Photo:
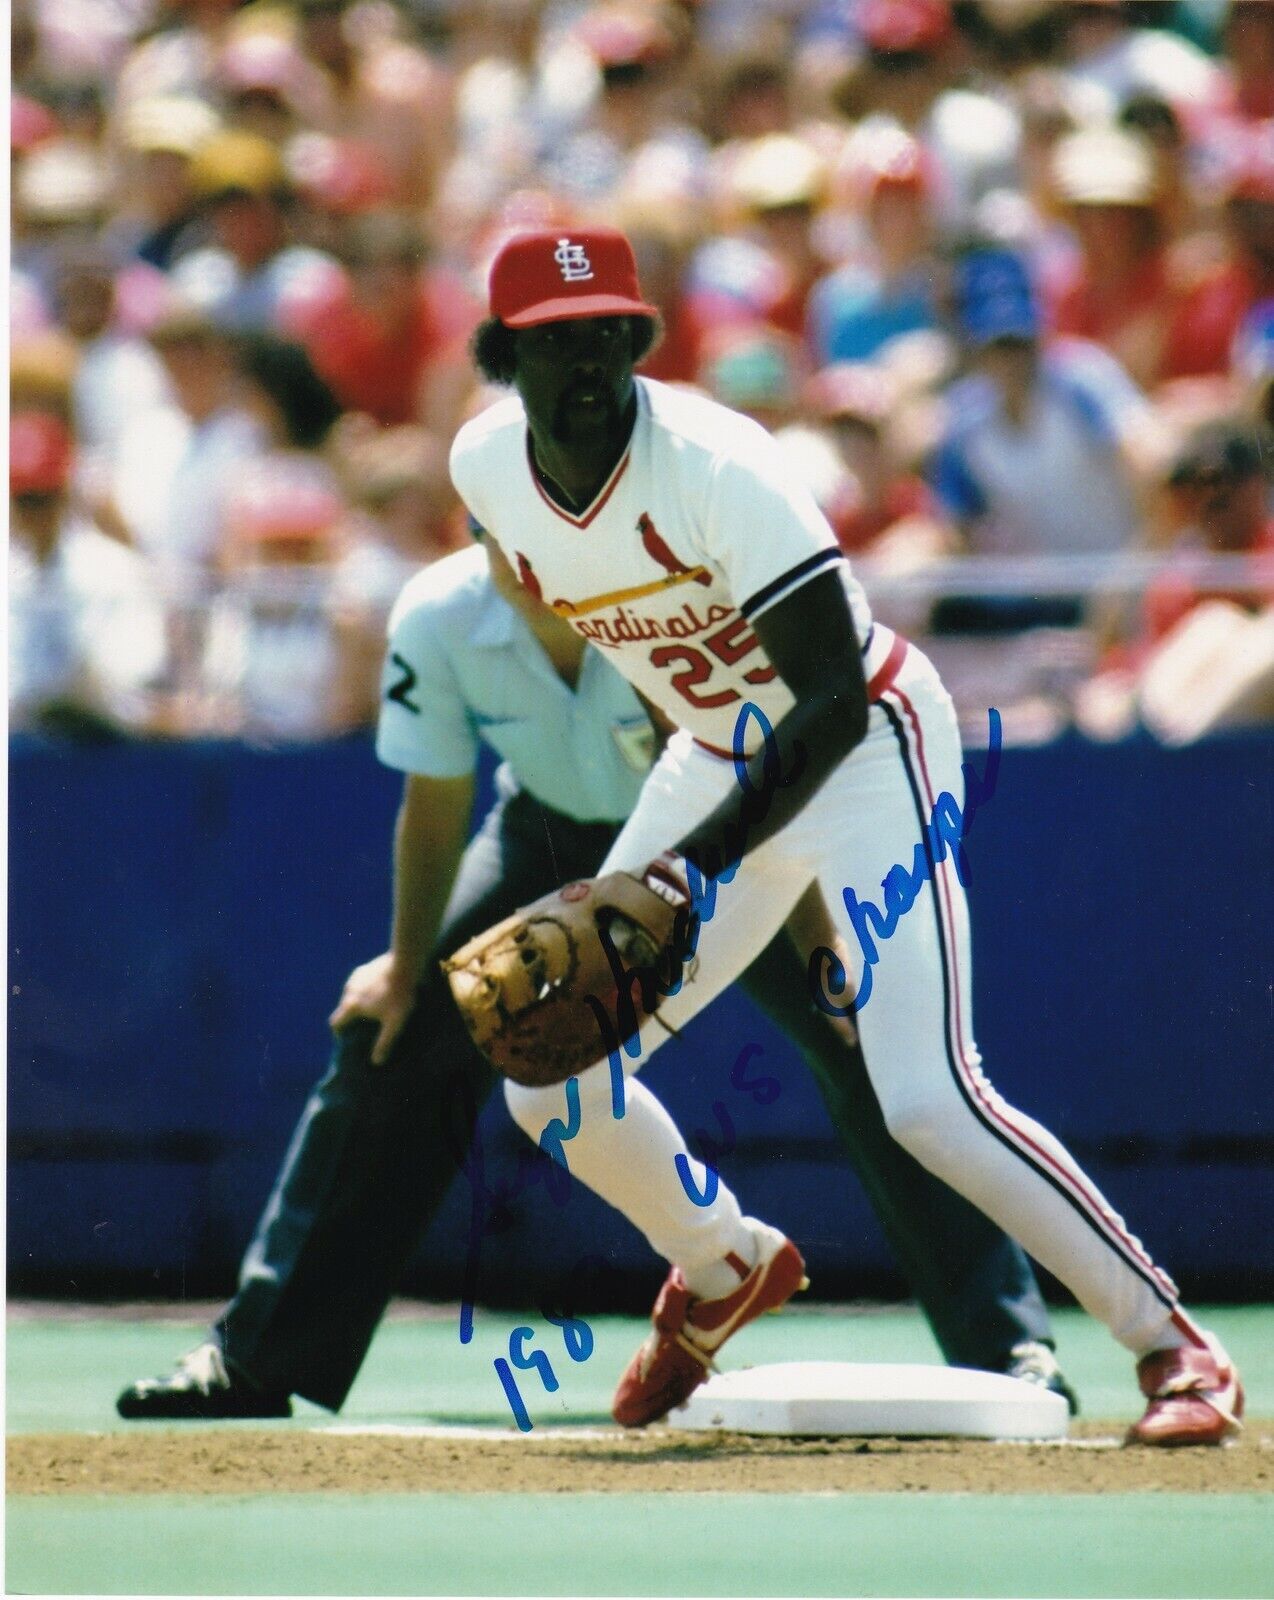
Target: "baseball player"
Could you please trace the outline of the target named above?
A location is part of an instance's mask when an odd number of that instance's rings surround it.
[[[170,1375],[130,1385],[117,1404],[127,1418],[287,1416],[293,1394],[339,1410],[422,1229],[441,1204],[496,1077],[471,1045],[432,952],[448,950],[569,878],[595,873],[635,802],[654,750],[651,724],[631,688],[573,629],[531,598],[497,551],[476,547],[433,565],[408,585],[393,613],[378,738],[380,758],[407,775],[395,846],[395,918],[391,950],[353,972],[337,1009],[333,1061],[307,1106],[244,1262],[238,1292],[210,1334]],[[753,963],[744,986],[796,1044],[815,1073],[832,1118],[949,1362],[1028,1377],[1075,1401],[1053,1357],[1048,1317],[1026,1258],[1005,1234],[921,1167],[887,1134],[859,1054],[828,1028],[803,994],[801,963],[783,938]],[[479,733],[504,756],[494,808],[466,848]]]
[[[518,235],[503,245],[490,269],[490,317],[474,338],[482,372],[517,391],[462,427],[452,447],[452,478],[476,522],[498,541],[523,583],[593,644],[677,727],[600,872],[626,872],[701,918],[695,968],[632,1039],[618,1090],[605,1054],[568,1084],[576,1113],[561,1083],[504,1082],[513,1117],[537,1141],[553,1120],[579,1128],[565,1150],[571,1171],[624,1213],[673,1265],[654,1309],[654,1328],[618,1384],[613,1414],[627,1426],[651,1422],[688,1397],[729,1335],[800,1287],[804,1267],[794,1242],[743,1212],[724,1183],[707,1204],[689,1203],[679,1172],[703,1173],[665,1109],[636,1074],[651,1051],[743,971],[815,883],[837,927],[814,970],[824,1005],[855,1001],[865,1063],[890,1131],[918,1160],[1005,1227],[1134,1353],[1147,1407],[1128,1440],[1158,1446],[1218,1442],[1239,1427],[1243,1393],[1230,1358],[1180,1307],[1176,1289],[1062,1146],[1045,1129],[1005,1102],[983,1076],[972,1030],[969,922],[960,869],[961,750],[950,697],[919,650],[877,622],[811,495],[785,479],[775,444],[760,426],[701,397],[633,376],[657,329],[657,311],[642,299],[630,245],[620,232],[603,228]]]

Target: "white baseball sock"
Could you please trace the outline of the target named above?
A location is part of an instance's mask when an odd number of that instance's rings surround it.
[[[690,1154],[677,1126],[653,1093],[635,1077],[625,1079],[625,1114],[619,1121],[613,1116],[610,1070],[604,1062],[579,1075],[579,1128],[574,1137],[560,1143],[568,1169],[640,1229],[657,1252],[681,1268],[694,1295],[711,1299],[729,1293],[740,1284],[741,1272],[726,1259],[732,1254],[749,1269],[757,1259],[756,1241],[743,1220],[737,1200],[723,1180],[716,1179]],[[571,1120],[565,1086],[530,1088],[505,1080],[506,1101],[516,1122],[535,1142],[555,1118],[568,1128]],[[679,1174],[679,1156],[695,1193],[709,1203],[697,1204]]]

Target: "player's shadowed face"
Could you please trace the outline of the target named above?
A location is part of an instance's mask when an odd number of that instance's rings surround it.
[[[631,326],[628,318],[617,316],[568,320],[520,330],[515,344],[515,380],[535,436],[588,452],[606,450],[625,427],[633,391],[633,356]]]

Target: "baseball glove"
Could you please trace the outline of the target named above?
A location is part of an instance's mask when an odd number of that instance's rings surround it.
[[[670,971],[669,955],[681,906],[627,872],[614,872],[598,879],[573,882],[531,904],[470,941],[442,963],[459,1010],[476,1045],[499,1072],[520,1083],[535,1087],[559,1083],[607,1056],[610,1044],[622,1042],[661,1002],[655,982]],[[621,1004],[615,968],[599,934],[605,928],[623,971],[654,969],[645,983],[634,976],[626,986],[632,998],[632,1012]],[[588,997],[605,1013],[601,1018]]]

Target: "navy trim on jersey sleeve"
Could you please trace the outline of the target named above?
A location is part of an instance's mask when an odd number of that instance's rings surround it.
[[[744,618],[749,618],[824,567],[844,559],[843,552],[830,546],[811,555],[765,586],[740,606],[740,611]]]

